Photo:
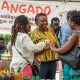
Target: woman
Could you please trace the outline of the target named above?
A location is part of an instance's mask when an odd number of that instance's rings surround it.
[[[37,44],[33,44],[33,43],[28,35],[29,32],[31,27],[27,17],[23,15],[21,15],[17,17],[14,22],[14,28],[12,28],[12,35],[11,39],[12,51],[13,55],[12,60],[10,66],[11,67],[13,67],[15,71],[15,73],[20,66],[22,68],[27,64],[29,63],[22,57],[25,57],[32,65],[34,57],[34,52],[40,50],[41,50],[45,47],[45,43],[43,42],[41,42]],[[20,52],[22,55],[22,56],[18,53]]]
[[[57,38],[54,32],[55,31],[52,31],[48,25],[48,20],[47,16],[43,13],[40,13],[36,15],[35,18],[35,22],[37,26],[37,28],[33,31],[29,33],[30,36],[34,43],[36,43],[46,40],[48,40],[48,42],[52,42],[56,44],[55,45],[59,47],[59,43]],[[40,66],[40,78],[41,80],[44,79],[51,79],[49,80],[55,79],[56,71],[56,62],[58,59],[58,54],[52,51],[51,51],[50,47],[48,48],[43,50],[36,53],[35,54],[37,58],[37,60],[38,58],[41,63]]]
[[[76,13],[74,15],[72,15],[72,17],[70,18],[70,28],[76,31],[75,33],[73,33],[73,35],[69,37],[67,43],[63,46],[61,48],[56,48],[55,45],[52,43],[52,44],[50,44],[50,46],[52,51],[59,53],[59,54],[63,54],[69,51],[73,46],[76,45],[76,44],[79,41],[79,39],[76,33],[76,32],[78,32],[78,34],[80,36],[80,12],[79,11],[76,11]],[[71,69],[71,73],[70,73],[73,79],[71,79],[72,80],[74,79],[74,80],[80,80],[80,70],[73,70],[73,69]],[[70,77],[68,77],[68,79],[66,79],[66,80],[70,80]],[[76,73],[75,75],[74,73]],[[72,75],[74,75],[73,77]],[[78,45],[80,45],[78,44]],[[73,73],[73,72],[75,72]],[[65,80],[65,79],[64,80]]]

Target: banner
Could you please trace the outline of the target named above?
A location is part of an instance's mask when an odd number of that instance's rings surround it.
[[[67,11],[74,9],[76,9],[72,7],[72,8],[68,5],[65,3],[59,2],[61,3],[57,3],[53,4],[55,3],[51,4],[53,3],[49,4],[50,3],[45,4],[45,2],[43,5],[43,0],[41,4],[36,1],[35,3],[30,3],[32,2],[28,3],[30,2],[26,3],[28,2],[24,3],[26,2],[21,2],[6,0],[0,0],[0,33],[10,33],[12,25],[14,24],[14,20],[17,16],[22,15],[26,15],[31,23],[31,28],[32,30],[36,28],[35,21],[35,15],[39,13],[45,13],[48,17],[48,21],[50,25],[51,18],[55,17],[55,16],[59,17],[59,18],[61,21],[62,24],[64,20],[65,21],[64,19]],[[67,7],[68,8],[65,7],[64,9],[65,4]],[[78,10],[80,8],[80,4],[79,6]]]

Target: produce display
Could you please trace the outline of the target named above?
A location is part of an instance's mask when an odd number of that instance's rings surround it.
[[[17,69],[17,72],[15,72],[14,68],[10,68],[10,64],[12,59],[12,51],[11,50],[7,50],[7,49],[1,54],[0,59],[1,59],[0,62],[0,80],[40,80],[40,77],[38,76],[33,76],[33,73],[32,76],[29,76],[25,75],[24,71],[25,73],[25,67],[24,69],[20,67]],[[0,34],[0,37],[4,38],[5,43],[6,47],[11,38],[11,35],[9,34]]]
[[[3,69],[5,70],[1,70],[1,67],[0,70],[0,80],[40,80],[40,77],[38,76],[32,76],[31,78],[26,76],[23,76],[22,73],[21,67],[18,68],[16,73],[14,72],[14,68],[11,68],[10,70],[6,68]]]
[[[5,50],[5,52],[1,54],[1,60],[6,60],[11,61],[12,59],[12,52],[8,50]]]

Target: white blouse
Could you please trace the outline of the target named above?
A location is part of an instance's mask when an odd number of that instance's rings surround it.
[[[41,43],[35,44],[32,42],[31,38],[28,36],[28,34],[25,34],[25,33],[20,33],[20,32],[17,34],[17,37],[15,42],[15,45],[14,46],[12,46],[12,53],[13,53],[13,57],[12,57],[12,60],[10,65],[10,67],[13,67],[15,71],[16,72],[19,67],[24,67],[25,65],[29,63],[23,57],[26,57],[29,62],[32,64],[34,59],[34,52],[41,50],[45,47],[45,43],[44,42],[40,42]],[[22,56],[18,53],[18,51],[22,54]],[[15,46],[17,47],[15,48]],[[17,50],[16,49],[17,48]],[[17,51],[17,50],[19,50]],[[23,56],[23,57],[22,56]]]

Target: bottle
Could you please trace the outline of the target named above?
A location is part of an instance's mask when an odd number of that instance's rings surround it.
[[[8,54],[8,50],[5,50],[4,54]]]
[[[2,71],[0,66],[0,80],[2,80],[2,76],[1,78],[2,75]]]
[[[24,75],[23,80],[27,80],[27,77],[25,76]]]
[[[10,73],[9,69],[8,71],[7,69],[7,75],[9,78]]]
[[[1,70],[1,66],[0,68],[0,77],[2,75],[3,71]]]
[[[21,68],[20,66],[17,70],[16,76],[16,80],[22,80]]]
[[[40,77],[38,76],[36,76],[36,80],[40,80]]]
[[[7,60],[10,61],[11,59],[10,50],[7,50],[7,57],[8,55]]]
[[[31,80],[31,78],[26,79],[29,80]]]
[[[9,76],[9,80],[14,80],[14,68],[11,68],[10,75]]]
[[[8,60],[7,54],[8,56],[8,50],[5,50],[4,53],[4,60]]]
[[[2,75],[2,80],[9,80],[9,77],[7,75],[7,68],[5,68]]]
[[[36,80],[35,76],[32,76],[31,80]]]
[[[8,54],[11,55],[11,51],[9,50],[8,49]]]

